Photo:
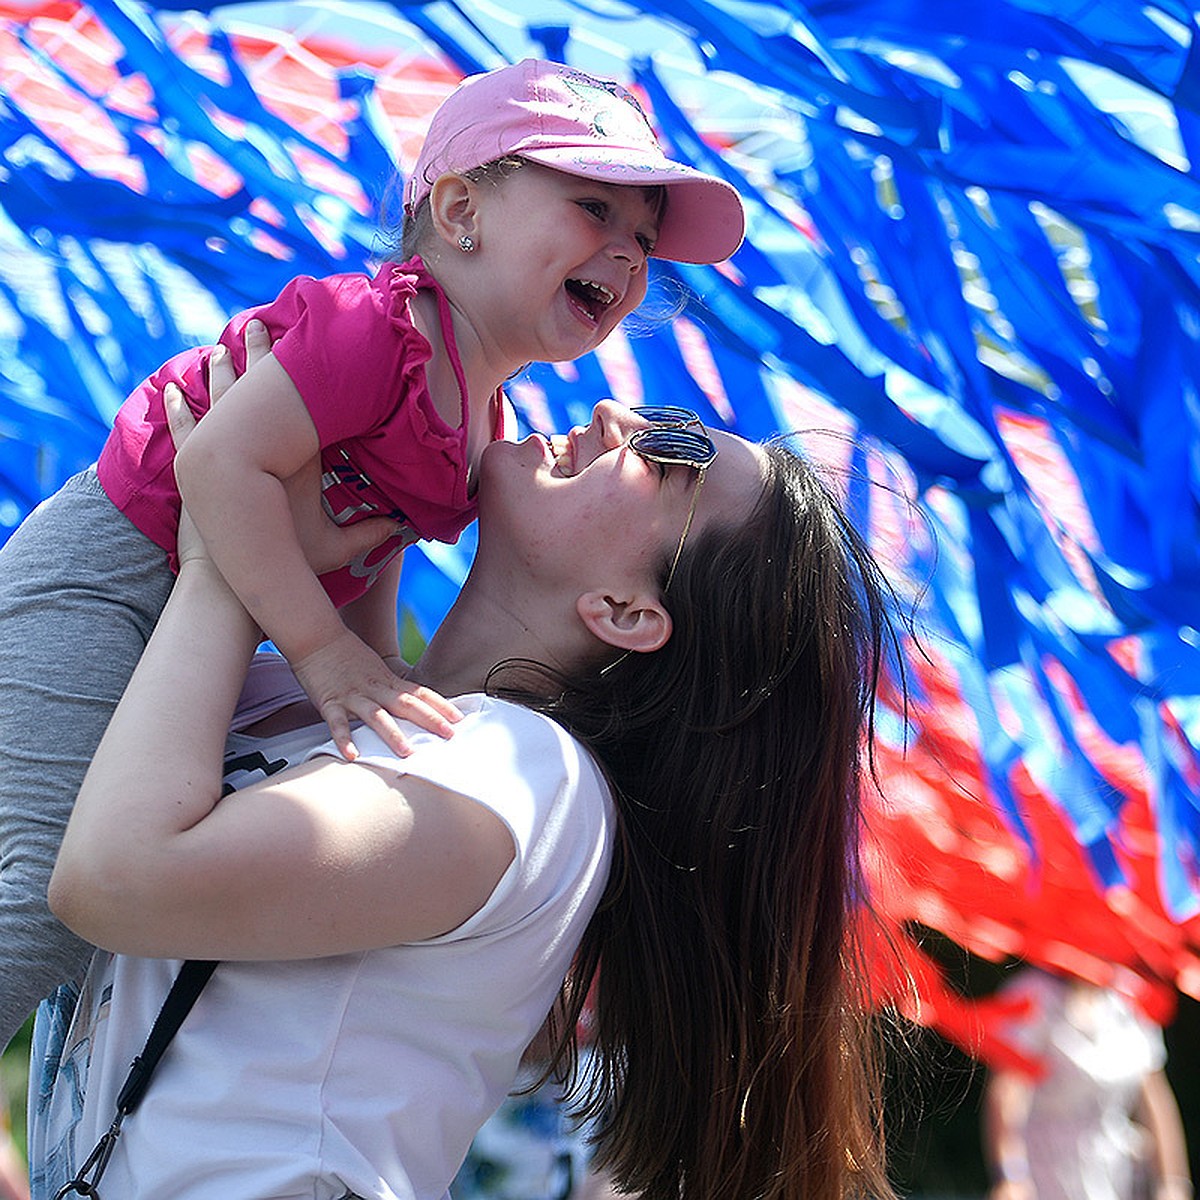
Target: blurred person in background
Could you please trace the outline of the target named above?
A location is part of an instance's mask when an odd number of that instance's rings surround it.
[[[1192,1186],[1179,1110],[1164,1071],[1166,1053],[1161,1031],[1116,991],[1026,967],[1001,990],[1006,999],[1027,1001],[1027,1006],[1006,1030],[1013,1044],[1042,1067],[1037,1078],[1015,1068],[993,1069],[984,1092],[983,1145],[993,1184],[987,1200],[1191,1200]]]
[[[11,1131],[11,1108],[2,1082],[0,1084],[0,1200],[29,1200],[30,1195],[27,1166],[22,1152],[13,1139]]]

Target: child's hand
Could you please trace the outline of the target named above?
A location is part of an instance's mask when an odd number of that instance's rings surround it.
[[[292,665],[295,674],[328,725],[335,743],[345,759],[352,760],[359,755],[351,736],[350,723],[358,719],[372,728],[399,757],[406,757],[412,750],[393,717],[402,717],[444,738],[453,734],[453,724],[463,716],[453,704],[434,691],[398,677],[374,651],[347,629],[344,634]]]

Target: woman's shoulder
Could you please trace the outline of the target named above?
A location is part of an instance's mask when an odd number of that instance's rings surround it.
[[[572,753],[588,753],[583,744],[551,717],[531,707],[483,692],[457,694],[451,698],[463,715],[463,720],[455,726],[454,738],[447,740],[413,727],[413,741],[423,746],[444,746],[453,750],[457,740],[468,737],[473,739],[499,735],[499,731],[506,731],[515,744],[528,742],[573,747]]]
[[[464,767],[475,767],[486,761],[494,774],[506,770],[551,772],[576,771],[586,768],[599,774],[599,769],[586,747],[561,725],[545,714],[518,703],[481,693],[471,693],[452,697],[463,716],[462,721],[456,724],[452,738],[444,739],[414,726],[405,729],[414,748],[413,759],[421,755],[435,756],[463,762]],[[355,736],[365,759],[369,756],[362,739],[371,740],[370,731],[365,729]],[[403,766],[416,766],[410,759],[396,759]],[[383,743],[376,739],[370,743],[377,753]]]
[[[562,767],[585,765],[599,773],[599,768],[586,746],[563,726],[546,714],[530,707],[499,697],[478,693],[455,698],[456,704],[464,714],[464,728],[470,729],[474,739],[488,739],[499,749],[503,745],[526,766],[530,759],[540,759],[547,755],[550,762]]]
[[[513,829],[518,841],[535,837],[537,830],[556,825],[559,816],[568,810],[584,837],[602,835],[611,824],[611,798],[603,772],[586,747],[550,717],[514,702],[474,692],[453,699],[464,715],[448,740],[409,725],[404,728],[413,750],[407,758],[397,758],[371,730],[355,731],[361,762],[425,780],[474,799],[498,813]]]

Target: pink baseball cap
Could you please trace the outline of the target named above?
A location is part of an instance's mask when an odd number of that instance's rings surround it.
[[[665,187],[667,202],[653,256],[688,263],[714,263],[728,258],[740,245],[744,231],[744,209],[736,189],[723,180],[666,158],[637,99],[621,85],[557,63],[527,58],[516,64],[467,78],[436,110],[417,162],[405,185],[405,210],[413,213],[441,174],[463,172],[511,154],[570,174],[615,184]]]

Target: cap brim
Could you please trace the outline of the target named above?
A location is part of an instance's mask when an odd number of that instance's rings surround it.
[[[519,147],[512,151],[516,155],[569,174],[627,186],[664,186],[667,191],[667,203],[652,257],[702,265],[726,260],[737,250],[743,240],[745,225],[744,209],[738,192],[727,182],[694,169],[637,151],[616,151],[592,145]]]

